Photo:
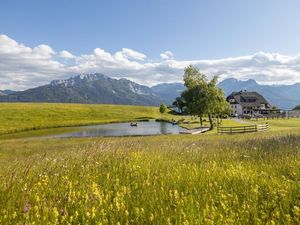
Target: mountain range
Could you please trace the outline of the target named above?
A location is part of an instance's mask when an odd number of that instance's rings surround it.
[[[281,109],[291,109],[300,104],[300,82],[292,85],[262,85],[258,84],[255,80],[251,79],[244,81],[238,80],[234,78],[230,78],[222,81],[217,85],[224,91],[225,96],[227,96],[234,92],[244,90],[251,91],[255,91],[263,95],[268,101],[272,105],[277,107]],[[180,96],[180,94],[185,88],[183,84],[179,83],[173,83],[169,84],[160,84],[152,88],[158,96],[160,96],[164,101],[168,103],[172,103],[176,97]]]
[[[300,104],[300,82],[292,85],[262,85],[258,84],[255,80],[251,79],[245,81],[241,81],[233,78],[229,78],[219,83],[219,87],[223,90],[226,96],[235,91],[244,90],[251,91],[255,91],[259,93],[265,97],[271,105],[276,106],[281,109],[291,109]]]
[[[93,74],[79,75],[66,80],[53,80],[50,84],[30,89],[24,91],[16,92],[6,95],[0,96],[0,102],[50,102],[73,103],[90,103],[115,104],[138,105],[159,105],[163,100],[153,92],[151,88],[133,82],[126,79],[114,79],[98,73]]]
[[[89,74],[80,75],[64,80],[53,80],[50,84],[22,91],[15,92],[10,90],[0,91],[0,102],[46,102],[79,103],[90,103],[138,105],[156,106],[163,102],[170,105],[180,94],[185,88],[182,83],[164,83],[151,87],[141,85],[126,79],[114,79],[99,73]],[[224,92],[226,96],[235,91],[245,90],[250,91],[256,91],[263,95],[268,100],[271,105],[274,105],[281,109],[291,109],[300,103],[300,83],[289,85],[261,85],[252,79],[246,81],[242,81],[232,78],[221,81],[218,85]]]
[[[0,90],[0,96],[3,95],[8,95],[13,93],[16,91],[8,90]]]

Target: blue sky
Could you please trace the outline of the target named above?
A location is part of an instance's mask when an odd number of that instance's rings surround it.
[[[41,70],[36,68],[36,79],[23,77],[19,79],[17,70],[6,72],[7,68],[0,69],[0,88],[7,87],[21,89],[45,83],[52,79],[66,77],[75,72],[105,72],[115,77],[123,76],[138,82],[147,80],[146,84],[150,85],[160,82],[171,82],[180,80],[179,72],[173,68],[182,70],[181,66],[191,62],[197,62],[205,60],[212,60],[209,65],[217,59],[222,60],[233,58],[238,59],[242,57],[265,57],[270,61],[278,60],[283,63],[282,59],[288,56],[294,61],[300,51],[300,1],[294,0],[211,0],[207,1],[195,0],[154,0],[150,1],[132,0],[100,0],[96,1],[42,0],[3,0],[0,4],[0,34],[16,42],[20,45],[33,49],[38,46],[43,45],[48,46],[53,52],[50,64],[57,61],[63,67],[73,65],[72,69],[63,70],[52,74],[48,71],[40,77]],[[162,58],[177,61],[175,66],[171,63],[157,66],[154,71],[150,70],[149,77],[156,71],[155,80],[148,79],[145,68],[140,72],[124,69],[119,65],[118,69],[114,71],[107,69],[108,65],[95,66],[87,69],[87,66],[74,69],[82,59],[82,55],[93,55],[98,48],[113,56],[124,48],[146,55],[143,61],[122,53],[125,58],[143,65],[149,63],[162,63],[160,54],[169,51],[173,54],[168,57]],[[268,73],[262,71],[261,76],[257,77],[259,70],[249,71],[249,76],[218,67],[213,64],[212,68],[207,69],[207,65],[203,67],[205,72],[222,74],[224,78],[231,76],[243,79],[250,78],[255,78],[262,83],[278,83],[282,79],[279,70],[274,75],[274,82],[268,68]],[[67,61],[58,57],[58,53],[64,50],[74,55],[73,61]],[[289,71],[289,80],[293,82],[300,81],[298,71]],[[2,46],[8,46],[7,39],[3,38]],[[7,60],[7,51],[0,59]],[[135,70],[142,69],[136,65]],[[280,54],[279,58],[273,54]],[[170,74],[169,79],[165,74]],[[30,64],[26,67],[34,67]]]
[[[143,1],[139,0],[73,1],[66,0],[36,1],[29,0],[23,1],[7,0],[1,2],[0,13],[0,24],[1,32],[28,45],[33,46],[44,43],[56,49],[67,49],[76,54],[80,54],[90,51],[96,47],[100,47],[110,52],[114,52],[124,47],[130,48],[144,53],[152,57],[157,57],[161,51],[171,50],[179,59],[214,58],[230,57],[254,53],[258,51],[267,51],[291,54],[300,52],[300,12],[300,1],[280,0],[211,0],[207,1],[195,0],[161,0]]]

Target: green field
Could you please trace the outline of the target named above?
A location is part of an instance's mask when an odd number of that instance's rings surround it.
[[[96,124],[118,122],[137,120],[152,119],[160,118],[161,116],[157,107],[129,106],[104,105],[70,104],[32,103],[0,103],[0,134],[14,133],[16,132],[42,129],[49,128],[86,125]],[[162,117],[166,119],[176,118],[176,116],[166,113]]]
[[[268,132],[234,135],[218,135],[213,132],[200,135],[169,135],[144,137],[76,138],[60,139],[24,138],[35,136],[34,131],[25,132],[16,139],[0,139],[0,224],[300,224],[300,119],[269,121],[271,128]],[[3,104],[1,110],[1,129],[3,134],[21,129],[35,128],[40,123],[42,128],[60,126],[62,121],[67,125],[104,122],[111,122],[141,118],[160,118],[157,108],[109,106],[116,111],[109,113],[107,106],[85,105],[73,105],[47,104]],[[236,121],[224,120],[224,124],[235,124]],[[58,118],[64,110],[64,119]],[[44,115],[52,115],[51,120]],[[53,131],[45,130],[45,134]],[[48,108],[41,112],[41,108]],[[2,116],[11,120],[5,120]]]
[[[159,113],[158,107],[133,106],[117,105],[70,104],[35,103],[0,103],[0,139],[11,137],[20,137],[39,136],[48,134],[73,130],[77,126],[97,124],[134,121],[153,119],[160,119],[168,121],[172,119],[176,120],[185,119],[186,122],[191,122],[188,124],[180,124],[184,127],[192,129],[200,126],[199,119],[194,119],[192,120],[190,116],[184,116],[174,115],[169,111],[163,114]],[[224,120],[224,125],[238,125],[240,124],[229,120]],[[203,124],[208,126],[208,121]],[[50,129],[52,128],[63,128],[61,129]]]
[[[136,121],[140,120],[155,119],[172,120],[170,119],[181,120],[183,117],[188,124],[181,124],[181,126],[190,129],[200,127],[199,118],[192,119],[188,116],[180,116],[172,114],[168,112],[164,114],[160,114],[157,107],[110,105],[76,104],[32,103],[0,103],[0,140],[4,134],[13,134],[12,137],[21,136],[41,135],[54,132],[62,132],[73,129],[69,127],[87,125],[118,122]],[[279,120],[271,120],[249,121],[252,123],[258,123],[269,122],[271,126],[271,130],[289,129],[295,127],[299,127],[299,123],[293,119],[281,119]],[[224,119],[221,126],[242,126],[247,124],[237,122],[233,120]],[[204,126],[209,126],[208,119],[204,117]],[[15,135],[15,133],[26,131],[25,133]],[[64,128],[62,129],[48,129],[50,128]],[[27,132],[30,131],[34,131],[38,129],[38,132]],[[39,131],[43,129],[48,131]]]

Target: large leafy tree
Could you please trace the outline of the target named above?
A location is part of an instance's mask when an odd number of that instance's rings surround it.
[[[203,99],[203,93],[199,86],[195,86],[185,90],[181,95],[184,100],[186,109],[186,112],[191,115],[198,115],[200,118],[200,122],[202,126],[202,118],[205,113]]]
[[[205,74],[201,73],[197,67],[191,65],[186,67],[184,73],[184,83],[187,89],[182,93],[182,97],[185,101],[188,113],[192,115],[198,115],[202,125],[202,119],[203,115],[208,115],[210,124],[211,131],[214,128],[213,117],[219,117],[220,114],[229,113],[230,109],[229,105],[226,100],[223,92],[217,85],[218,76],[214,76],[209,82]]]
[[[176,100],[171,104],[176,107],[177,107],[180,113],[184,112],[183,111],[184,106],[185,108],[185,103],[183,98],[181,97],[177,97]]]

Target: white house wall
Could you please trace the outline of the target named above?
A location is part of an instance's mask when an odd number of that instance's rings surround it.
[[[243,114],[243,110],[241,105],[239,104],[231,104],[232,113],[235,114],[242,115]]]
[[[288,116],[291,117],[299,118],[300,116],[300,110],[290,110],[292,111],[288,111]]]

